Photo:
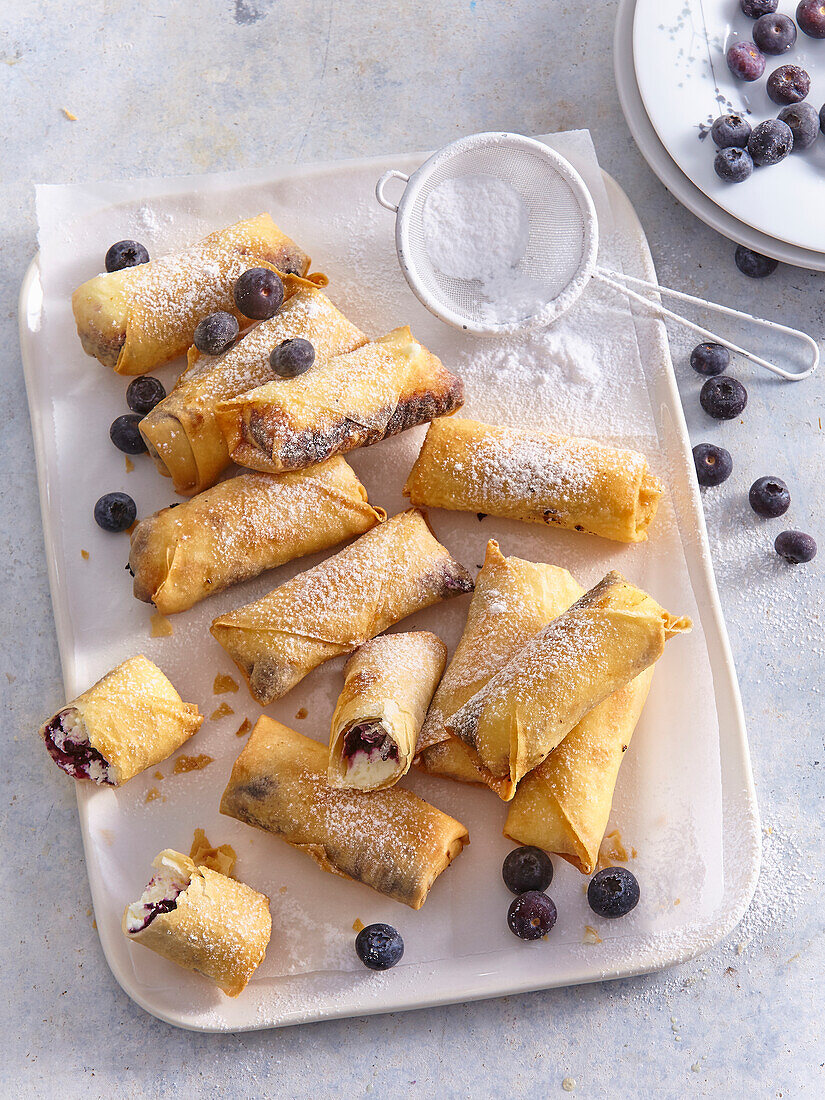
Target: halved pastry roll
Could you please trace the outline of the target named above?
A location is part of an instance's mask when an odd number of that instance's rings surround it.
[[[691,629],[690,619],[673,617],[648,595],[612,571],[574,604],[535,635],[491,681],[446,722],[447,730],[456,735],[477,752],[483,766],[501,783],[498,794],[509,801],[522,777],[543,761],[589,711],[660,658],[666,639]]]
[[[367,445],[454,411],[463,403],[463,383],[446,369],[440,360],[414,339],[409,327],[403,327],[350,353],[326,360],[297,378],[276,380],[217,406],[217,417],[233,460],[244,466],[272,472],[301,467]]]
[[[274,834],[313,858],[323,870],[364,883],[379,892],[416,910],[421,908],[435,880],[469,841],[465,826],[409,791],[398,786],[368,793],[329,787],[327,780],[327,747],[262,715],[234,766],[220,804],[221,813]]]
[[[135,598],[153,603],[163,615],[180,612],[212,594],[303,555],[314,553],[365,532],[387,517],[384,512],[369,505],[365,488],[343,458],[336,458],[317,466],[279,476],[250,472],[231,478],[182,504],[163,509],[139,523],[132,533],[129,563],[134,575]]]
[[[286,582],[258,601],[215,619],[209,629],[244,674],[255,699],[264,706],[287,693],[312,669],[338,655],[348,653],[398,621],[441,600],[473,590],[473,583],[468,573],[433,536],[422,514],[414,509],[392,517],[322,563]]]
[[[367,336],[344,317],[325,294],[306,281],[284,276],[284,287],[288,298],[277,315],[253,328],[232,348],[219,357],[202,356],[190,347],[187,369],[172,392],[141,421],[140,429],[159,471],[172,479],[177,492],[188,496],[212,486],[230,463],[229,451],[215,415],[216,403],[235,397],[272,379],[273,375],[269,361],[270,352],[285,340],[300,337],[312,342],[318,361],[351,351],[367,342]]]
[[[43,725],[39,731],[53,760],[67,774],[77,779],[90,779],[100,785],[120,786],[142,771],[165,760],[198,730],[204,719],[194,704],[184,703],[169,680],[154,663],[140,654],[124,662],[75,699],[68,703]]]
[[[155,873],[139,899],[126,907],[122,920],[122,930],[129,940],[142,945],[183,967],[203,975],[233,998],[240,994],[263,959],[271,936],[271,918],[268,898],[245,884],[202,865],[198,866],[186,855],[167,848],[152,861]]]
[[[72,306],[79,336],[85,352],[121,374],[139,375],[187,351],[199,320],[218,309],[238,315],[233,296],[233,284],[246,269],[263,266],[301,276],[309,269],[310,258],[276,226],[267,213],[214,232],[190,248],[140,265],[96,276],[80,286],[72,295]]]
[[[413,504],[489,514],[522,521],[557,525],[568,529],[587,532],[623,542],[645,541],[663,489],[661,483],[649,470],[646,458],[636,451],[611,447],[588,439],[563,437],[540,432],[489,425],[466,419],[452,418],[435,421],[430,427],[420,453],[403,489]]]
[[[638,676],[590,711],[540,765],[522,779],[510,804],[504,834],[520,844],[533,845],[559,855],[589,876],[595,869],[610,812],[619,769],[647,697],[654,669],[651,665]]]
[[[332,717],[328,771],[329,785],[369,791],[392,786],[408,771],[413,758],[417,738],[429,704],[446,664],[446,645],[429,631],[381,635],[365,643],[350,657],[345,668],[345,683]]]

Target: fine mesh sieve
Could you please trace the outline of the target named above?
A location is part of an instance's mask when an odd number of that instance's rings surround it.
[[[386,171],[375,187],[379,204],[396,213],[396,247],[402,270],[413,292],[430,311],[449,324],[478,335],[502,335],[548,325],[566,313],[594,277],[660,315],[676,321],[786,379],[799,380],[809,375],[819,363],[819,350],[815,340],[798,330],[597,266],[598,224],[594,203],[585,182],[569,162],[540,141],[504,131],[471,135],[444,146],[410,176],[395,170]],[[513,270],[513,279],[533,280],[530,301],[514,319],[493,319],[480,280],[452,277],[436,269],[426,248],[424,210],[428,198],[444,181],[468,177],[492,177],[505,182],[518,193],[526,209],[529,231],[525,252]],[[779,367],[700,326],[633,290],[631,286],[656,295],[667,295],[801,339],[812,354],[806,370],[794,373]],[[386,186],[395,178],[406,185],[398,205],[386,196]]]

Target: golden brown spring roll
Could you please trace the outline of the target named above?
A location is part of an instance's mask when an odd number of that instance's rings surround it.
[[[365,643],[350,658],[345,668],[345,682],[332,718],[329,754],[328,777],[330,785],[368,791],[391,787],[408,771],[412,761],[420,728],[446,663],[446,645],[429,631],[381,635]]]
[[[122,930],[129,940],[142,945],[183,967],[201,974],[219,986],[227,996],[236,997],[241,993],[264,957],[271,933],[271,918],[268,898],[245,884],[202,865],[198,866],[190,857],[167,848],[152,861],[155,872],[139,900],[126,907],[122,920]]]
[[[413,504],[489,514],[527,522],[551,524],[568,529],[587,532],[622,542],[645,541],[663,489],[661,483],[649,470],[646,458],[636,451],[611,447],[588,439],[566,437],[487,424],[460,418],[437,420],[430,427],[420,453],[403,489]]]
[[[402,619],[437,602],[472,590],[473,583],[468,573],[433,536],[421,512],[413,509],[391,518],[328,559],[277,588],[262,599],[213,620],[211,632],[246,676],[253,697],[263,706],[286,694],[312,669],[334,657],[349,652]]]
[[[171,683],[156,665],[140,654],[126,661],[108,673],[88,690],[64,706],[40,728],[40,733],[53,760],[67,774],[77,779],[89,779],[100,785],[120,786],[142,771],[165,760],[198,730],[203,721],[196,705],[183,702]]]
[[[574,604],[534,636],[488,684],[446,721],[448,732],[455,734],[476,751],[484,767],[503,784],[497,793],[509,801],[519,781],[548,755],[592,708],[629,682],[660,657],[667,639],[692,627],[689,618],[671,616],[648,595],[613,571]]]
[[[367,342],[367,336],[344,317],[324,293],[305,281],[284,277],[285,292],[290,295],[277,315],[253,328],[230,350],[218,357],[202,356],[192,347],[189,352],[189,365],[173,391],[140,422],[140,429],[159,471],[172,479],[177,492],[188,496],[212,486],[230,463],[229,451],[215,416],[216,404],[257,387],[273,378],[268,358],[273,349],[287,339],[302,337],[313,343],[318,361],[351,351]]]
[[[153,603],[164,616],[184,610],[216,592],[246,580],[300,556],[314,553],[365,532],[387,517],[383,511],[369,506],[366,490],[344,459],[335,458],[318,466],[280,476],[251,472],[231,478],[182,504],[163,509],[139,523],[132,533],[129,563],[134,576],[134,594],[137,599]]]
[[[561,856],[585,874],[593,874],[609,817],[619,769],[647,697],[655,666],[650,666],[638,676],[590,711],[540,765],[522,779],[510,804],[504,834],[520,844],[533,845]]]
[[[275,380],[218,406],[217,417],[233,460],[246,467],[273,472],[298,468],[375,442],[451,412],[463,404],[463,383],[446,369],[440,360],[415,340],[409,328],[403,327],[350,353],[324,361],[297,378]]]
[[[78,333],[85,352],[122,375],[140,375],[186,352],[192,342],[195,326],[207,315],[220,309],[240,317],[233,299],[233,283],[248,268],[262,266],[302,276],[309,270],[310,258],[276,226],[267,213],[214,232],[189,249],[118,271],[98,275],[81,285],[73,294],[72,305]]]
[[[406,789],[395,787],[368,793],[327,786],[327,747],[262,715],[235,764],[221,802],[221,813],[272,833],[313,858],[323,870],[364,883],[379,892],[416,910],[421,908],[436,878],[460,852],[469,839],[463,825]]]

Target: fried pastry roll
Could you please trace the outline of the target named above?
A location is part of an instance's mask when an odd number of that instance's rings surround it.
[[[414,755],[417,737],[434,692],[446,664],[446,645],[429,631],[381,635],[365,643],[349,659],[345,668],[345,683],[332,717],[328,772],[329,785],[370,791],[392,786],[408,771]]]
[[[273,472],[299,468],[380,440],[454,411],[463,403],[463,383],[446,369],[439,359],[416,341],[408,327],[402,327],[349,353],[319,363],[297,378],[278,379],[217,406],[217,416],[233,460],[243,466]]]
[[[100,785],[120,786],[142,771],[165,760],[198,730],[203,721],[196,705],[183,702],[172,684],[154,663],[140,655],[126,661],[108,673],[88,690],[64,706],[40,728],[40,733],[53,760],[67,774],[77,779],[89,779]]]
[[[343,458],[335,458],[313,468],[277,476],[252,471],[227,480],[184,503],[166,508],[141,521],[132,533],[129,563],[134,576],[135,598],[153,603],[164,616],[185,610],[210,595],[298,557],[319,551],[365,532],[387,517],[384,512],[369,505],[365,488]]]
[[[433,536],[422,514],[414,508],[387,520],[320,564],[300,574],[257,601],[213,620],[210,631],[242,671],[256,700],[265,706],[284,695],[314,668],[336,656],[348,653],[400,620],[439,601],[473,590],[473,583],[468,573]]]
[[[152,861],[155,873],[139,899],[125,908],[121,928],[130,941],[144,946],[184,968],[200,973],[232,998],[239,995],[264,957],[271,936],[271,918],[268,898],[245,884],[202,865],[198,866],[186,855],[167,848]]]
[[[413,504],[489,514],[527,522],[544,523],[628,543],[644,541],[663,490],[660,481],[650,472],[646,458],[636,451],[611,447],[594,441],[492,425],[453,417],[433,422],[403,490]]]
[[[330,787],[327,782],[328,748],[265,716],[260,717],[234,766],[220,805],[221,813],[269,832],[309,855],[323,870],[364,883],[379,892],[414,909],[420,909],[436,879],[469,841],[465,826],[406,789],[397,786],[378,791],[364,792]]]

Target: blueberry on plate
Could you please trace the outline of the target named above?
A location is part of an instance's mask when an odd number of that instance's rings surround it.
[[[239,335],[239,323],[233,314],[223,311],[216,311],[203,318],[195,328],[193,340],[195,347],[202,353],[213,356],[220,355],[229,348]]]
[[[703,409],[707,414],[715,419],[726,420],[732,419],[740,415],[747,403],[747,392],[742,384],[736,379],[726,375],[721,375],[709,379],[704,383],[700,392],[700,403]]]
[[[784,14],[769,13],[759,17],[753,28],[753,38],[756,45],[765,53],[771,55],[779,55],[788,51],[795,44],[797,37],[797,29],[794,21]]]
[[[284,286],[277,273],[268,268],[249,268],[235,282],[233,291],[235,303],[239,311],[243,316],[253,320],[265,320],[274,316],[280,309],[284,299]]]
[[[779,67],[771,73],[766,82],[766,88],[769,98],[778,105],[784,105],[800,102],[806,98],[810,90],[811,83],[809,74],[798,66],[787,64]]]
[[[303,338],[297,337],[284,341],[270,353],[270,366],[275,374],[283,378],[290,378],[298,376],[310,369],[315,360],[315,349],[311,342]]]
[[[793,134],[789,126],[779,119],[768,119],[755,127],[748,141],[748,149],[755,166],[771,166],[784,160],[790,153],[793,147]]]
[[[812,146],[818,137],[820,126],[820,119],[819,115],[813,106],[806,102],[785,106],[779,113],[778,118],[790,127],[793,137],[793,152],[805,150]]]
[[[740,114],[729,114],[718,117],[713,123],[711,130],[711,136],[714,143],[720,149],[732,147],[745,148],[752,129],[750,123]]]
[[[766,62],[765,57],[753,42],[743,41],[738,41],[729,48],[726,54],[727,65],[732,74],[738,79],[749,82],[757,81],[764,73]]]
[[[103,529],[110,532],[121,532],[129,528],[136,519],[137,511],[135,502],[130,496],[121,492],[114,492],[103,495],[94,505],[94,517],[97,524]]]
[[[129,407],[132,411],[143,416],[147,415],[151,410],[165,398],[166,394],[165,388],[158,378],[146,375],[134,379],[126,389],[126,400]]]
[[[714,169],[718,177],[726,182],[735,183],[745,182],[753,173],[754,163],[748,150],[734,147],[719,149],[715,157]]]
[[[704,342],[697,345],[693,350],[690,357],[690,365],[699,375],[712,376],[723,373],[730,364],[730,354],[727,348],[716,343]]]
[[[761,16],[775,12],[778,6],[779,0],[740,0],[740,6],[741,10],[744,15],[753,19],[759,19]]]
[[[628,914],[638,904],[640,896],[639,884],[632,872],[622,867],[608,867],[596,873],[588,884],[587,897],[591,909],[599,916],[606,918],[617,918]]]
[[[142,418],[138,413],[128,413],[117,417],[110,426],[110,437],[115,446],[124,453],[131,454],[139,454],[147,451],[147,446],[139,430],[139,424]]]
[[[790,505],[790,494],[786,483],[779,478],[770,476],[765,476],[756,480],[752,485],[749,491],[749,502],[754,512],[765,518],[775,518],[785,513]]]
[[[819,112],[820,128],[825,134],[825,105],[824,103]]]
[[[107,252],[105,258],[105,270],[110,273],[149,262],[149,254],[146,248],[141,244],[132,240],[121,240],[112,245]]]
[[[731,455],[726,449],[712,444],[700,444],[692,448],[698,483],[704,487],[716,486],[724,482],[731,474],[733,467]]]
[[[383,971],[394,967],[402,958],[404,951],[403,939],[396,929],[386,923],[375,923],[362,929],[356,937],[355,948],[358,957],[367,968],[378,971]]]
[[[531,890],[521,894],[513,900],[508,910],[507,921],[510,930],[518,937],[525,940],[536,940],[548,934],[556,923],[557,911],[554,903],[543,891]]]
[[[522,846],[509,852],[503,863],[502,876],[506,886],[513,894],[522,894],[529,891],[545,891],[552,881],[554,869],[552,861],[546,852],[536,846]]]
[[[821,39],[825,38],[825,4],[820,0],[801,0],[796,9],[796,20],[803,33],[812,38]]]
[[[812,536],[797,530],[787,530],[780,533],[775,540],[774,546],[777,554],[784,558],[788,563],[793,564],[807,563],[815,557],[817,552],[817,545]]]
[[[735,263],[739,271],[750,278],[765,278],[774,272],[779,264],[775,258],[765,256],[738,244],[735,253]]]

